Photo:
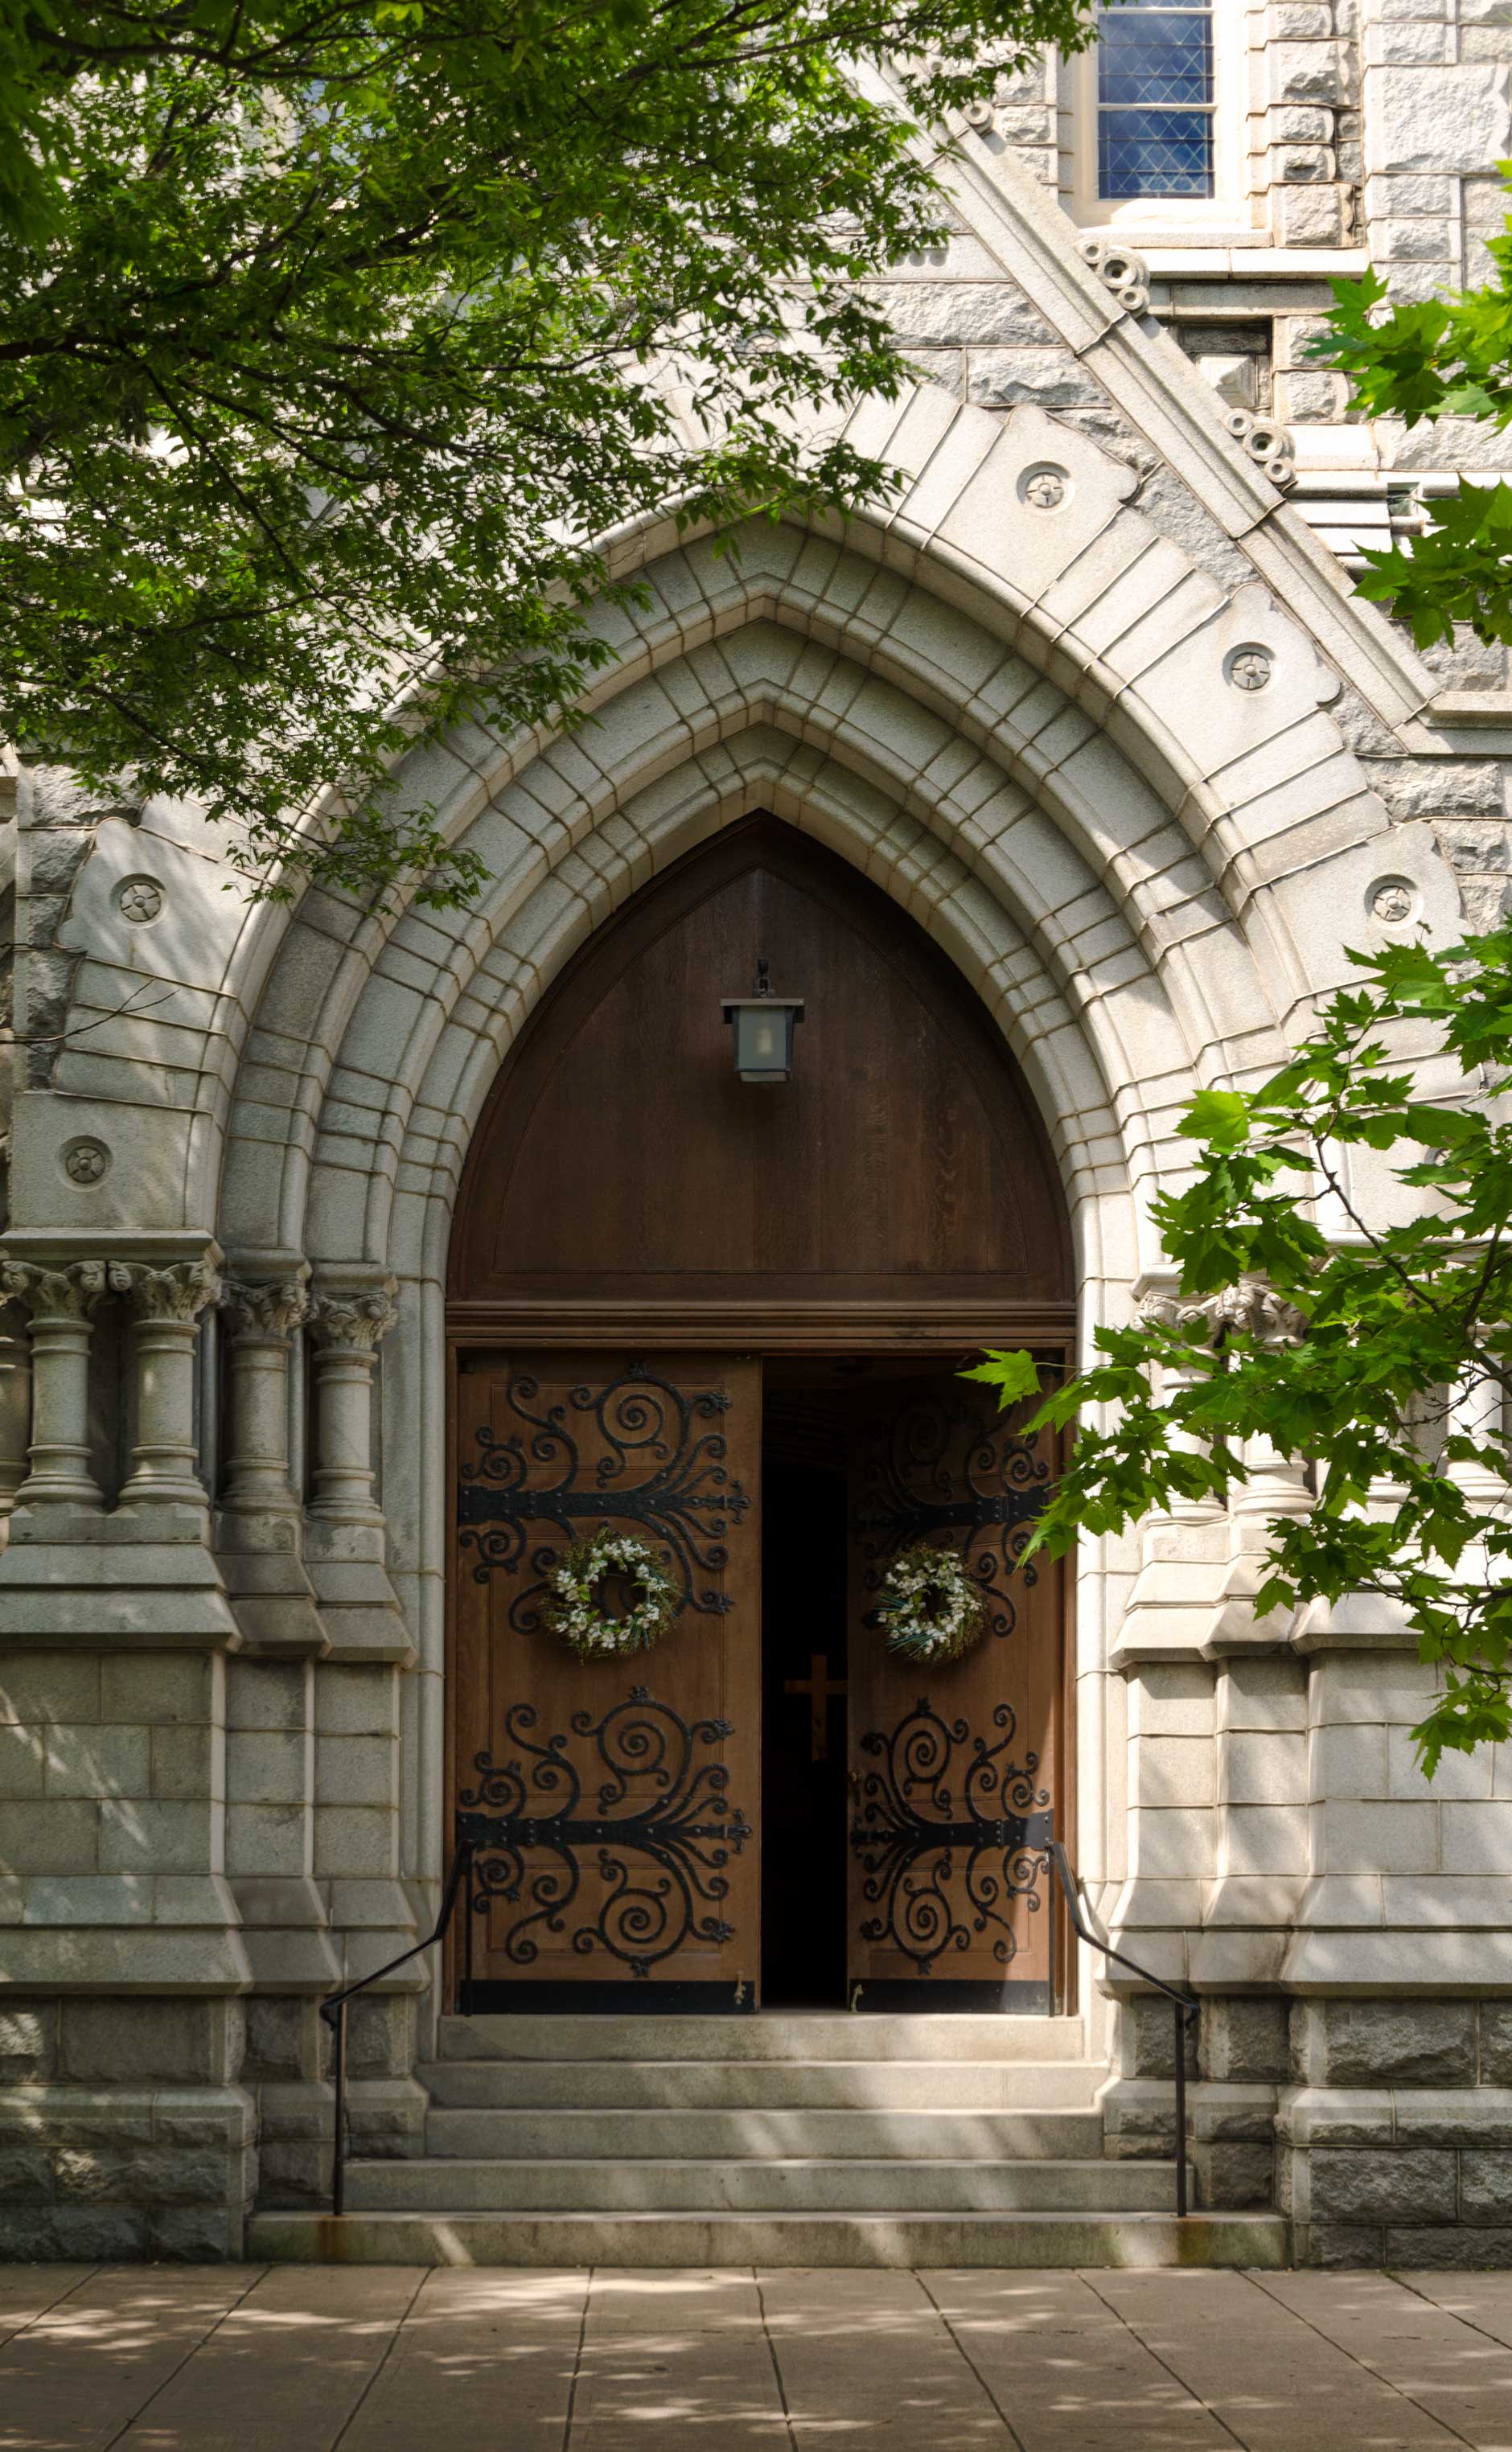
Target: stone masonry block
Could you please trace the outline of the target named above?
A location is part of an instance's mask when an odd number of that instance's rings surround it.
[[[41,1802],[0,1804],[0,1871],[21,1874],[64,1874],[90,1872],[98,1868],[98,1809],[92,1802],[50,1800]]]
[[[1193,2150],[1198,2203],[1204,2207],[1235,2210],[1271,2207],[1275,2198],[1275,2153],[1273,2146],[1258,2143],[1221,2142],[1199,2145]]]
[[[87,1723],[101,1717],[101,1664],[97,1658],[58,1653],[30,1652],[0,1656],[0,1722],[23,1725],[39,1722]]]
[[[316,1727],[321,1735],[388,1735],[396,1725],[395,1672],[389,1666],[321,1666],[315,1673]]]
[[[225,1796],[225,1748],[219,1731],[205,1724],[168,1724],[154,1727],[150,1732],[150,1782],[153,1796],[185,1799]]]
[[[1485,2151],[1466,2150],[1460,2157],[1462,2216],[1466,2222],[1512,2224],[1512,2151],[1501,2150]]]
[[[1512,2002],[1487,2002],[1480,2005],[1480,2077],[1482,2084],[1512,2086]]]
[[[309,1817],[303,1805],[229,1805],[226,1810],[226,1860],[234,1875],[258,1874],[298,1877],[309,1872]]]
[[[1467,2225],[1449,2228],[1388,2227],[1383,2246],[1370,2262],[1403,2269],[1467,2271],[1512,2266],[1512,2228],[1495,2228]]]
[[[0,2002],[0,2084],[12,2085],[40,2081],[54,2074],[57,2047],[58,2004],[54,1999],[32,2002]]]
[[[44,1793],[44,1770],[46,1752],[43,1732],[37,1726],[0,1723],[0,1799],[9,1802],[38,1798]]]
[[[1316,2222],[1298,2230],[1297,2264],[1315,2269],[1344,2271],[1367,2269],[1382,2264],[1383,2241],[1380,2228]]]
[[[323,1734],[318,1741],[315,1770],[315,1798],[321,1806],[364,1805],[391,1806],[397,1802],[397,1746],[389,1736],[343,1736]]]
[[[1305,1681],[1302,1664],[1288,1658],[1238,1656],[1225,1661],[1218,1684],[1219,1728],[1228,1732],[1243,1730],[1293,1730],[1304,1728],[1306,1712]]]
[[[1137,1994],[1119,2003],[1115,2067],[1125,2078],[1170,2078],[1174,2072],[1175,2019],[1172,2006],[1162,1997]],[[1190,2074],[1198,2074],[1197,2041],[1188,2031],[1186,2042],[1187,2067]]]
[[[192,1801],[160,1801],[108,1805],[101,1814],[100,1857],[102,1869],[108,1871],[164,1873],[221,1870],[222,1846],[219,1809],[209,1800]]]
[[[1135,1799],[1141,1806],[1158,1808],[1188,1808],[1211,1805],[1215,1791],[1214,1748],[1210,1737],[1141,1737],[1135,1746],[1131,1766]]]
[[[148,1723],[210,1721],[219,1715],[221,1664],[210,1654],[174,1652],[125,1654],[106,1659],[102,1671],[102,1717],[112,1722]]]
[[[229,1666],[226,1717],[229,1730],[300,1730],[307,1725],[308,1707],[308,1675],[304,1663],[235,1659]]]
[[[1348,2000],[1310,2004],[1322,2031],[1322,2066],[1309,2071],[1313,2083],[1338,2086],[1469,2086],[1475,2082],[1475,2005],[1467,2001],[1402,2001]]]
[[[51,2202],[54,2193],[52,2162],[45,2145],[0,2147],[0,2208],[8,2208],[17,2204]],[[4,2242],[6,2214],[0,2210],[0,2244]]]
[[[70,2080],[96,2084],[139,2082],[225,2084],[236,2079],[243,2055],[245,2027],[240,2003],[227,2000],[137,1999],[83,1996],[65,1998],[61,2005],[61,2075]]]
[[[243,2075],[248,2082],[271,2081],[291,2084],[315,2074],[313,2022],[319,2015],[314,2004],[294,1997],[253,1996],[247,2001],[247,2043]]]
[[[394,1814],[385,1808],[324,1807],[315,1814],[314,1869],[317,1877],[347,1876],[383,1877],[393,1871],[396,1832]]]
[[[308,1738],[301,1730],[230,1730],[226,1741],[227,1795],[234,1801],[271,1805],[302,1804],[308,1796],[311,1749]]]
[[[1309,2156],[1312,2214],[1318,2219],[1352,2222],[1401,2220],[1454,2222],[1458,2211],[1456,2156],[1448,2151],[1417,2150],[1383,2152],[1314,2148]]]
[[[1289,2006],[1284,2000],[1264,1996],[1237,1996],[1208,2000],[1204,2005],[1201,2022],[1199,2060],[1204,2078],[1247,2084],[1283,2081],[1289,2068]]]
[[[149,1738],[148,1729],[127,1724],[79,1728],[53,1727],[48,1731],[44,1771],[49,1795],[70,1798],[144,1798],[149,1788]]]

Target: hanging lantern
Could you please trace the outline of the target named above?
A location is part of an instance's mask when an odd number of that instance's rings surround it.
[[[771,988],[769,960],[758,959],[755,987],[751,997],[726,999],[723,1008],[725,1021],[733,1025],[735,1068],[743,1082],[775,1084],[787,1082],[792,1077],[794,1028],[805,1013],[805,999],[777,997]]]

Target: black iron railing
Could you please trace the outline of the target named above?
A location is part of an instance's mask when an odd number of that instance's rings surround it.
[[[320,2014],[333,2031],[334,2140],[330,2196],[332,2215],[341,2216],[345,2211],[346,2125],[346,2057],[347,2006],[349,2001],[446,1937],[459,1895],[466,1886],[469,1908],[471,1895],[470,1871],[474,1850],[470,1842],[458,1841],[436,1924],[430,1935],[320,2003]],[[467,2015],[470,2005],[472,1917],[465,1911],[464,1928],[465,1969],[461,1988],[460,2009]]]
[[[1107,1959],[1124,1967],[1167,1998],[1173,2004],[1175,2026],[1174,2044],[1177,2207],[1178,2218],[1184,2218],[1189,2211],[1185,2103],[1185,2052],[1187,2035],[1199,2017],[1200,2004],[1196,1996],[1169,1984],[1097,1936],[1085,1924],[1081,1911],[1077,1879],[1061,1842],[1051,1840],[1046,1852],[1066,1905],[1071,1925],[1078,1937]]]

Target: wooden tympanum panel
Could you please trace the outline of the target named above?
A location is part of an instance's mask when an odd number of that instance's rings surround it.
[[[1055,1831],[1062,1657],[1062,1570],[1050,1561],[1017,1562],[1053,1476],[1051,1453],[1018,1429],[1032,1406],[1000,1414],[992,1393],[944,1372],[870,1384],[857,1401],[849,1452],[849,1694],[850,1871],[847,1988],[855,2007],[999,2007],[1033,2014],[1052,2007],[1054,1904],[1043,1849]],[[919,1541],[956,1548],[988,1597],[988,1631],[962,1660],[928,1667],[892,1654],[875,1611],[890,1559]]]
[[[757,1362],[672,1355],[647,1364],[615,1353],[462,1353],[457,1367],[454,1671],[458,1832],[477,1842],[487,1912],[472,1919],[473,2007],[755,2007],[759,1968],[760,1564],[760,1371]],[[675,1628],[648,1653],[584,1664],[541,1625],[546,1576],[571,1542],[605,1526],[648,1542],[685,1592]]]

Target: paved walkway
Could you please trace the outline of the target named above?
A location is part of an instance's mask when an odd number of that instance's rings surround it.
[[[1462,2276],[1169,2273],[536,2271],[392,2268],[0,2266],[0,2452],[723,2452],[751,2444],[784,2452],[1423,2452],[1442,2445],[1512,2452],[1512,2273]]]

